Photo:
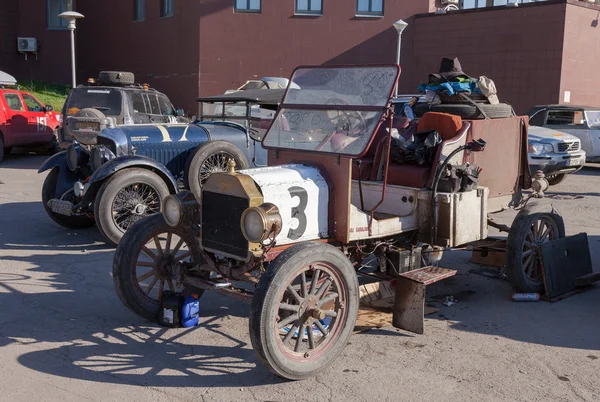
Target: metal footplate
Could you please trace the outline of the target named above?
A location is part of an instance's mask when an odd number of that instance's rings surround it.
[[[457,271],[443,268],[433,267],[426,267],[400,274],[396,281],[396,290],[392,324],[394,327],[418,334],[424,334],[424,315],[426,286],[455,275]]]
[[[68,201],[61,200],[57,199],[52,199],[47,202],[48,207],[52,210],[53,214],[54,213],[67,216],[73,216],[73,210],[74,204]]]

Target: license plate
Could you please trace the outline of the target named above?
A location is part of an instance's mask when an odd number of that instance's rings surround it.
[[[577,158],[572,158],[574,159],[568,159],[568,161],[567,165],[570,166],[574,166],[581,165],[582,163],[581,159]]]
[[[97,130],[98,128],[98,123],[90,122],[79,122],[76,124],[76,128],[80,130]]]
[[[60,200],[53,199],[53,200],[48,201],[48,204],[52,212],[63,215],[70,216],[72,215],[73,204],[71,202]]]

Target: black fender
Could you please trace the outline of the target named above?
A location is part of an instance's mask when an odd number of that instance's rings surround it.
[[[38,170],[38,174],[51,169],[57,166],[60,166],[62,171],[62,167],[66,166],[67,151],[62,151],[55,154],[46,160],[41,166]]]
[[[169,170],[163,165],[155,160],[144,156],[136,155],[118,157],[108,161],[93,173],[88,182],[89,187],[84,196],[82,203],[92,202],[101,185],[105,180],[119,171],[128,168],[143,168],[154,171],[164,180],[172,194],[177,193],[178,186],[176,180]]]
[[[46,160],[39,169],[37,173],[41,173],[45,171],[54,169],[55,167],[59,167],[59,175],[55,190],[55,196],[59,197],[69,190],[73,189],[75,182],[84,180],[84,177],[77,173],[70,170],[67,164],[66,155],[66,151],[61,151]]]

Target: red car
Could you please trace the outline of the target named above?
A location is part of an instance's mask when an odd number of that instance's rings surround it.
[[[53,111],[52,106],[44,105],[32,95],[19,89],[14,78],[0,71],[0,162],[4,155],[10,153],[13,147],[32,147],[45,146],[55,152],[60,149],[57,140],[57,130],[61,124],[61,115]]]

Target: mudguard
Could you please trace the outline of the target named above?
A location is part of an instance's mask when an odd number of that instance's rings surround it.
[[[80,181],[84,178],[72,171],[68,168],[66,158],[66,151],[62,151],[54,155],[46,160],[43,165],[39,168],[38,173],[39,173],[59,167],[59,175],[55,190],[55,197],[60,197],[66,192],[73,189],[74,184],[78,181]]]
[[[65,151],[60,151],[62,152],[57,153],[46,160],[38,170],[38,173],[41,173],[47,170],[49,170],[57,166],[66,166],[66,158],[67,152]]]
[[[94,172],[89,181],[88,181],[90,188],[96,187],[106,179],[117,172],[126,168],[139,167],[150,169],[156,171],[166,183],[171,193],[177,193],[177,181],[165,166],[153,159],[143,156],[133,155],[115,158],[107,162]],[[88,192],[85,198],[87,198]]]

